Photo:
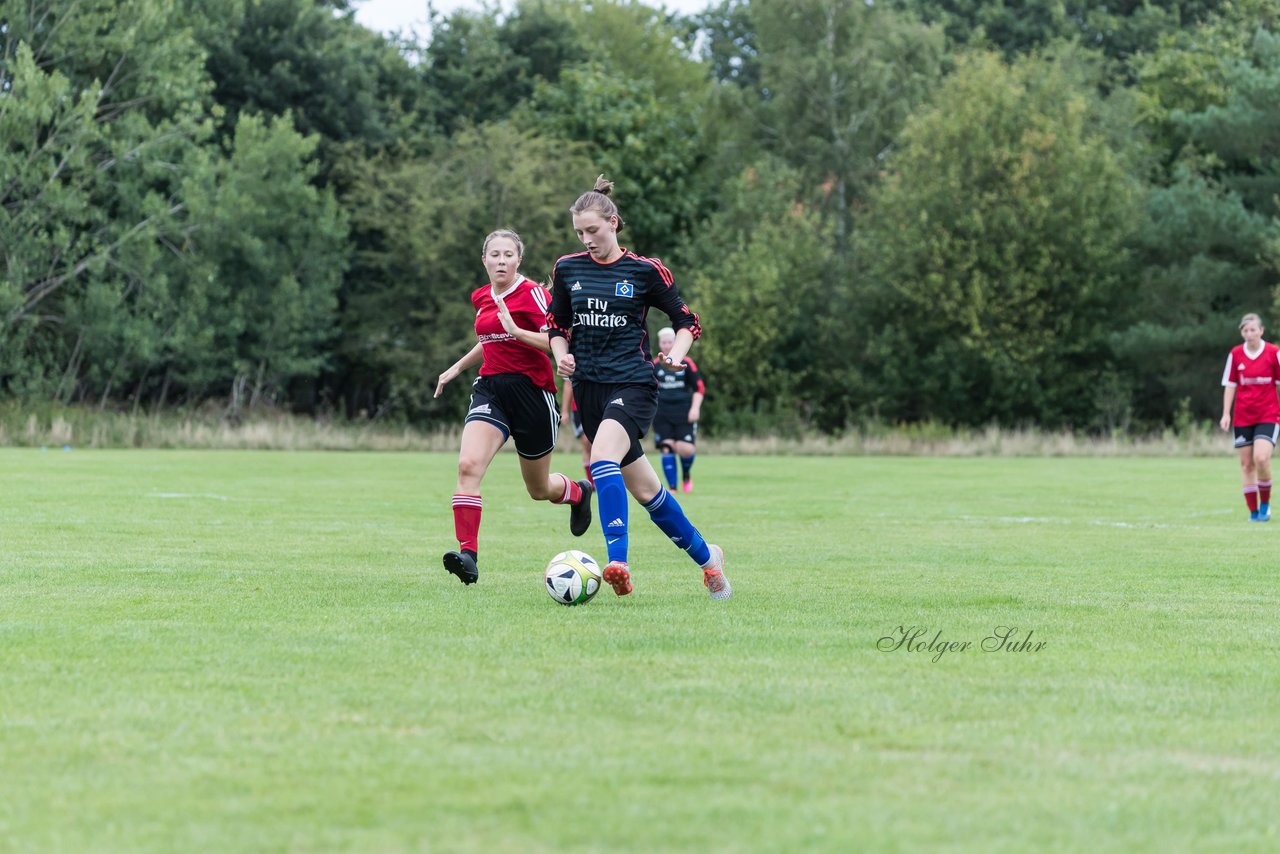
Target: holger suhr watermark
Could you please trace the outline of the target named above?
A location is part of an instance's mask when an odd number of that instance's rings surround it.
[[[1047,641],[1033,640],[1034,630],[1023,631],[1017,627],[999,626],[980,641],[944,639],[942,630],[931,633],[929,627],[898,625],[891,634],[880,638],[875,645],[880,652],[906,651],[912,653],[930,653],[932,662],[937,663],[946,655],[952,653],[961,654],[976,648],[982,652],[1031,653],[1039,652],[1046,647]]]

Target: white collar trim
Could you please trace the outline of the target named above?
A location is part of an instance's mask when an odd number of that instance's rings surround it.
[[[491,282],[491,296],[495,299],[500,297],[504,298],[512,293],[525,279],[524,275],[518,274],[512,284],[504,291],[499,294],[496,290]]]

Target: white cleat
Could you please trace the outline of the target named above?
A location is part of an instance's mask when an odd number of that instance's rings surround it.
[[[713,600],[724,600],[730,598],[732,594],[730,582],[724,574],[724,557],[722,549],[718,546],[709,544],[709,548],[711,555],[711,564],[703,569],[704,573],[704,584]]]

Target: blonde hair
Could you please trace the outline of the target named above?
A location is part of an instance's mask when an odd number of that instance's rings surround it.
[[[511,240],[515,243],[518,257],[522,258],[524,253],[524,245],[518,233],[510,229],[499,229],[490,233],[484,240],[482,248],[482,256],[486,254],[490,243],[495,239],[502,238],[506,238]]]
[[[1259,315],[1255,313],[1248,313],[1243,316],[1240,321],[1239,328],[1242,330],[1248,323],[1256,323],[1261,329],[1263,326],[1262,321]]]
[[[617,217],[617,231],[621,232],[624,226],[624,222],[615,203],[609,197],[614,187],[614,182],[608,181],[602,173],[596,179],[594,189],[581,195],[570,209],[570,213],[575,215],[591,211],[598,213],[604,218]]]
[[[660,337],[666,334],[671,334],[673,337],[675,334],[675,330],[671,327],[664,327],[659,329],[657,334]]]

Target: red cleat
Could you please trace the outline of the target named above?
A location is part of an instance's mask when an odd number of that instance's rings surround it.
[[[630,594],[633,590],[628,565],[620,560],[608,563],[603,572],[603,578],[606,583],[612,586],[617,596],[624,596]]]

